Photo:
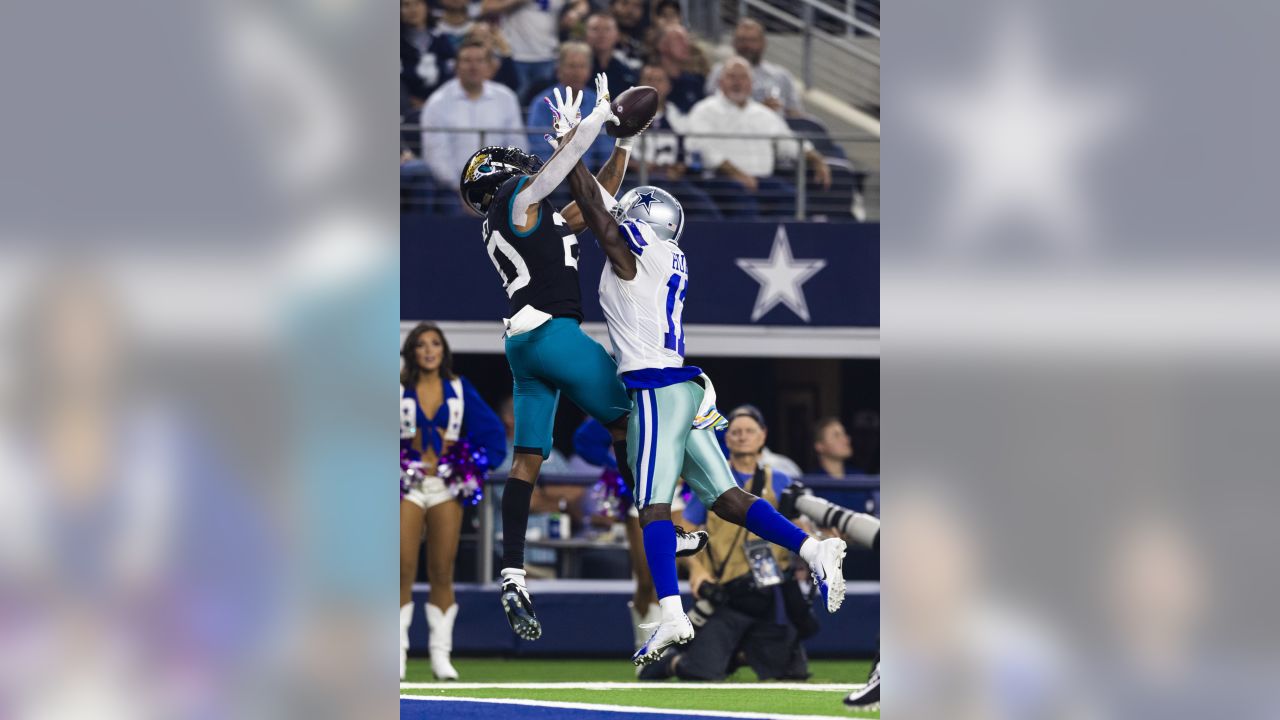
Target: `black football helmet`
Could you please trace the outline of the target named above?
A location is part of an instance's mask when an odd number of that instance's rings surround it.
[[[489,146],[479,150],[471,156],[462,172],[460,182],[460,193],[464,204],[481,216],[485,215],[494,196],[505,181],[515,175],[531,175],[537,172],[543,164],[540,158],[516,147]]]

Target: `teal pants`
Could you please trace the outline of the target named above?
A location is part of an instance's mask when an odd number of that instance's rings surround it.
[[[568,318],[554,318],[532,331],[506,339],[505,351],[513,377],[513,401],[515,420],[515,452],[540,453],[544,459],[549,456],[552,444],[555,415],[561,390],[577,406],[604,425],[611,424],[630,410],[630,401],[624,386],[617,376],[617,366],[602,346],[585,334],[575,320]]]
[[[710,508],[722,493],[737,485],[712,429],[696,430],[691,426],[704,394],[704,388],[693,380],[674,385],[660,388],[631,390],[633,405],[628,427],[628,457],[636,479],[636,506],[641,509],[653,504],[671,504],[681,475],[706,507]]]

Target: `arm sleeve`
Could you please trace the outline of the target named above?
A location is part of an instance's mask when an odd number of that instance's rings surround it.
[[[574,436],[574,451],[587,462],[593,465],[611,468],[617,468],[617,462],[611,453],[612,445],[610,433],[602,424],[592,418],[589,418],[579,426]]]
[[[464,415],[463,420],[464,432],[471,437],[474,443],[485,448],[488,456],[490,467],[496,467],[502,463],[506,455],[506,440],[505,429],[501,421],[466,378],[462,378],[464,393]]]
[[[598,136],[605,121],[604,116],[593,112],[581,121],[569,141],[561,147],[514,199],[511,211],[511,217],[522,217],[529,207],[548,197],[568,176],[571,170],[587,151]]]

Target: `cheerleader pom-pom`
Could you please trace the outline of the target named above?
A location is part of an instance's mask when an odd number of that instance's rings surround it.
[[[466,504],[477,505],[483,497],[483,487],[490,465],[485,448],[473,445],[468,438],[462,438],[456,442],[441,455],[437,467],[437,472],[453,495]]]

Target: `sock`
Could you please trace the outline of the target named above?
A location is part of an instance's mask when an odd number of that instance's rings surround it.
[[[515,568],[503,568],[500,572],[500,576],[504,584],[508,581],[513,581],[521,587],[527,589],[525,584],[526,570]]]
[[[660,599],[659,604],[662,609],[662,618],[664,621],[676,619],[685,614],[680,596],[678,595],[674,595]]]
[[[509,568],[524,568],[525,543],[533,485],[515,478],[507,478],[502,503],[503,535],[503,566]]]
[[[816,562],[820,547],[820,543],[816,540],[812,538],[807,538],[802,544],[798,552],[800,556],[808,565],[813,566]]]
[[[648,567],[653,579],[660,606],[667,597],[676,596],[677,602],[679,593],[675,559],[676,542],[673,523],[669,520],[659,520],[648,524],[643,529],[643,538]]]
[[[752,503],[747,512],[744,525],[749,531],[770,542],[798,553],[802,545],[808,537],[804,531],[786,519],[771,505],[762,498]]]
[[[635,488],[635,483],[633,471],[629,463],[628,455],[627,442],[623,439],[614,442],[612,446],[614,451],[614,455],[618,466],[618,471],[622,476],[634,498]]]

